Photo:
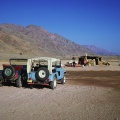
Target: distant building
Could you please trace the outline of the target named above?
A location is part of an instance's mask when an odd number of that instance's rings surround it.
[[[95,62],[94,63],[94,65],[99,65],[100,61],[101,63],[102,57],[98,56],[90,56],[84,55],[86,56],[82,56],[78,58],[78,64],[84,65],[90,62],[91,61]]]

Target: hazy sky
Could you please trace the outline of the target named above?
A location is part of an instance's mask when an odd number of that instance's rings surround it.
[[[81,45],[95,45],[98,47],[120,54],[120,0],[0,0],[0,24],[5,23],[10,23],[25,26],[32,24],[35,25],[40,26],[52,33],[57,33],[68,39],[77,43]]]

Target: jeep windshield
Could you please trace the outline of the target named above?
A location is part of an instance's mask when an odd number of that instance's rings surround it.
[[[10,65],[27,65],[27,59],[9,59]]]

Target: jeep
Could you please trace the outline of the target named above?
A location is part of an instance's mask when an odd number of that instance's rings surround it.
[[[65,84],[66,80],[65,75],[66,71],[63,70],[61,66],[61,61],[60,59],[45,57],[38,57],[40,58],[25,59],[21,59],[17,58],[13,59],[9,59],[10,64],[9,65],[3,64],[3,72],[2,70],[3,83],[8,83],[15,82],[17,87],[21,87],[27,85],[29,85],[30,88],[32,88],[34,84],[46,84],[50,86],[52,88],[50,89],[55,89],[57,85],[57,81],[61,83],[61,84]]]
[[[55,89],[57,85],[57,81],[61,83],[61,84],[65,84],[66,80],[65,75],[66,71],[63,70],[61,66],[61,61],[60,59],[45,57],[42,57],[38,58],[28,59],[27,64],[27,72],[28,76],[26,77],[28,77],[27,81],[28,85],[32,88],[33,85],[36,84],[46,84],[50,85],[51,89]]]
[[[17,87],[21,87],[27,84],[27,59],[18,59],[14,58],[16,59],[9,59],[9,63],[11,63],[9,65],[5,64],[3,64],[3,69],[2,73],[3,81],[2,80],[3,83],[1,84],[15,82]]]

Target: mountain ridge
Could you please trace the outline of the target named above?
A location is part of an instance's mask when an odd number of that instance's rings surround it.
[[[100,53],[101,52],[96,52],[94,48],[94,50],[87,46],[83,45],[76,44],[75,42],[69,40],[58,34],[51,33],[49,32],[45,29],[40,26],[30,25],[29,25],[25,27],[19,25],[9,24],[0,24],[0,52],[11,53],[15,53],[20,54],[18,53],[26,54],[30,54],[42,56],[78,56],[85,55],[85,53],[89,54],[90,55],[102,55],[103,52],[105,56],[106,55],[110,55],[111,52],[107,52],[104,50]],[[96,48],[97,50],[97,47]]]
[[[84,46],[91,50],[93,52],[99,55],[109,55],[107,56],[112,55],[114,55],[112,56],[117,55],[115,53],[108,51],[102,48],[97,47],[94,45],[82,45]]]

